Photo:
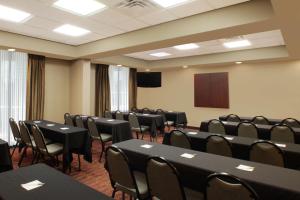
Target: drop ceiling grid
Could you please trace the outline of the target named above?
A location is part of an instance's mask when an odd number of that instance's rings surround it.
[[[236,4],[245,2],[250,0],[193,0],[190,2],[173,8],[165,9],[158,6],[141,9],[142,8],[133,8],[129,9],[125,8],[118,8],[115,6],[124,0],[98,0],[109,7],[103,11],[90,16],[78,16],[53,7],[51,6],[56,0],[0,0],[0,4],[22,10],[31,13],[34,17],[23,24],[18,24],[8,23],[4,21],[0,20],[0,29],[6,31],[40,38],[73,45],[78,45],[124,33],[162,23],[178,19],[200,13]],[[89,30],[93,33],[78,38],[65,36],[53,32],[52,30],[65,23],[67,23],[81,27]]]

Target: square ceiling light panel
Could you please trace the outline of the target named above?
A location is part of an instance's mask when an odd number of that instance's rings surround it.
[[[157,52],[159,53],[154,53],[150,54],[151,56],[158,57],[164,57],[172,55],[171,54],[164,52]]]
[[[186,44],[174,46],[175,49],[180,50],[190,50],[199,48],[199,45],[198,45],[194,43],[188,43],[190,44]]]
[[[91,32],[90,31],[86,29],[79,27],[68,24],[64,24],[66,25],[63,25],[53,30],[55,32],[66,35],[76,37],[82,36],[87,34]]]
[[[32,17],[33,16],[29,13],[16,9],[8,7],[1,5],[0,6],[0,19],[7,21],[18,23],[22,23],[26,21]]]
[[[245,40],[240,40],[232,41],[224,42],[223,45],[227,48],[237,48],[246,47],[251,45],[251,42],[249,40],[243,39]]]
[[[96,0],[58,0],[52,5],[55,7],[68,12],[79,15],[85,16],[94,14],[103,10],[107,7],[103,4]]]
[[[167,8],[180,5],[181,4],[185,3],[191,0],[151,0],[162,7]]]

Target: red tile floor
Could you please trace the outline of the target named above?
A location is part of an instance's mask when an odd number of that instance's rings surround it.
[[[92,149],[93,161],[92,163],[86,162],[81,156],[81,171],[78,171],[78,167],[77,156],[73,155],[74,159],[72,163],[72,169],[69,175],[78,181],[92,188],[109,196],[111,196],[112,190],[108,174],[104,168],[104,158],[102,158],[101,164],[99,161],[100,151],[100,147],[99,142],[95,141],[94,140]],[[22,167],[31,165],[32,155],[29,150],[26,157],[23,160],[21,168]],[[17,150],[16,150],[12,159],[13,161],[14,169],[18,168],[19,154]],[[164,138],[160,135],[157,140],[160,144]],[[115,199],[121,199],[121,194],[118,192],[116,195]],[[144,140],[150,140],[148,135],[145,135]],[[61,164],[58,169],[59,171],[61,168]]]

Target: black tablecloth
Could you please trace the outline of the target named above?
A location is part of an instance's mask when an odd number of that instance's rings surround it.
[[[186,125],[187,123],[187,119],[186,114],[185,112],[169,111],[165,111],[165,114],[167,121],[174,121],[175,125],[181,124]]]
[[[283,119],[277,119],[267,118],[271,125],[279,124],[282,120]],[[240,117],[241,121],[251,121],[253,118],[254,117]],[[223,115],[225,116],[221,116],[218,118],[222,121],[226,121],[227,115]]]
[[[257,124],[258,132],[258,138],[261,139],[266,140],[270,140],[271,136],[271,135],[270,131],[273,126],[274,125],[261,125]],[[237,127],[239,123],[237,122],[225,122],[223,121],[225,128],[226,134],[231,135],[237,135]],[[293,129],[295,133],[295,142],[296,144],[300,144],[300,128],[293,128]],[[208,132],[208,122],[210,121],[202,121],[200,127],[200,131],[207,132]]]
[[[233,157],[236,158],[240,159],[249,160],[249,153],[250,147],[254,142],[258,141],[257,139],[242,137],[228,135],[224,135],[232,145],[232,149]],[[286,167],[288,168],[300,170],[300,145],[296,144],[288,143],[283,143],[287,146],[285,147],[280,147],[284,153],[286,163]],[[213,133],[204,132],[196,132],[198,131],[193,130],[185,129],[184,131],[190,139],[191,143],[192,149],[205,152],[206,150],[206,138],[211,135],[213,135]],[[163,144],[169,145],[170,143],[170,135],[171,134],[167,133],[164,135]],[[278,144],[283,144],[282,142],[278,142]],[[190,135],[189,132],[193,132]]]
[[[173,163],[179,172],[184,185],[193,189],[200,191],[204,191],[205,180],[209,174],[216,172],[226,172],[242,179],[249,183],[263,200],[292,200],[300,199],[300,175],[299,171],[268,165],[252,162],[231,158],[181,148],[134,139],[115,144],[118,147],[123,150],[128,157],[131,165],[134,168],[141,171],[145,171],[146,160],[150,156],[161,156]],[[254,171],[250,172],[237,169],[235,168],[241,164],[254,167]],[[195,155],[194,158],[190,159],[181,157],[182,153],[187,153]],[[149,144],[154,146],[151,148],[141,148],[142,144]]]
[[[112,200],[112,198],[108,197],[101,193],[87,186],[76,181],[72,178],[58,171],[43,164],[38,164],[32,166],[20,168],[16,170],[11,171],[0,174],[0,196],[5,200],[80,200],[84,199],[89,200]],[[45,184],[38,188],[28,191],[24,189],[21,185],[35,180],[38,180]]]
[[[8,171],[9,170],[13,169],[12,161],[11,158],[9,148],[9,146],[7,142],[0,139],[0,172]]]
[[[54,142],[62,143],[64,145],[63,156],[63,171],[69,166],[72,161],[72,152],[75,152],[84,155],[84,159],[89,162],[92,162],[91,144],[91,140],[88,133],[87,129],[80,128],[43,120],[41,121],[25,121],[26,125],[30,128],[28,129],[31,130],[31,126],[34,122],[38,126],[43,133],[44,137],[48,138]],[[70,128],[66,130],[61,130],[65,127]],[[47,126],[50,124],[54,124],[54,126]]]

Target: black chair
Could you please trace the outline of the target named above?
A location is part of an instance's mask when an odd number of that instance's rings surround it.
[[[210,153],[223,156],[232,157],[231,143],[224,137],[220,135],[211,135],[206,138],[206,152],[209,153]]]
[[[138,113],[139,111],[136,107],[132,107],[134,108],[131,108],[131,112]]]
[[[282,120],[280,124],[284,124],[290,126],[288,127],[300,128],[300,123],[297,119],[291,118],[287,118],[283,120]]]
[[[115,113],[117,121],[118,120],[124,120],[124,115],[121,111],[117,110]]]
[[[173,165],[163,158],[159,157],[150,157],[147,161],[146,171],[147,181],[148,186],[151,199],[170,200],[199,200],[203,199],[203,195],[199,192],[186,188],[184,188],[181,182],[179,174],[177,170]]]
[[[208,176],[206,182],[205,199],[208,200],[258,200],[259,198],[257,194],[252,187],[245,182],[236,177],[233,176],[226,173],[215,173],[213,174]]]
[[[132,131],[136,133],[137,140],[138,138],[139,140],[139,133],[143,134],[142,135],[142,140],[144,137],[145,132],[150,130],[150,128],[151,127],[147,126],[140,125],[137,115],[134,113],[129,113],[128,120],[130,124],[131,128]]]
[[[173,146],[189,149],[191,149],[191,142],[189,137],[183,132],[179,130],[174,130],[170,132],[170,145]]]
[[[112,112],[107,110],[105,110],[104,113],[104,118],[106,118],[113,119]]]
[[[268,119],[266,117],[262,116],[256,116],[252,118],[251,122],[255,124],[265,125],[269,125],[270,123]]]
[[[9,118],[9,122],[11,129],[14,139],[16,142],[11,155],[12,157],[17,147],[20,147],[21,142],[22,144],[22,139],[21,137],[19,128],[17,124],[13,118]]]
[[[258,138],[258,130],[257,126],[254,123],[250,122],[242,122],[237,126],[237,130],[238,136],[243,137],[254,138]]]
[[[75,123],[76,127],[83,128],[85,128],[82,118],[80,115],[76,115],[75,118]]]
[[[241,122],[241,120],[239,116],[235,114],[230,114],[226,116],[226,121],[235,122]]]
[[[143,108],[142,111],[143,114],[151,114],[151,110],[148,108]]]
[[[122,150],[114,146],[111,146],[107,148],[105,156],[106,156],[106,168],[109,174],[111,185],[113,189],[112,196],[114,199],[116,191],[121,191],[123,194],[123,200],[124,198],[124,193],[128,194],[135,199],[149,199],[149,194],[145,175],[142,173],[137,171],[133,171],[129,164],[128,158],[123,152]]]
[[[165,111],[164,111],[161,109],[157,109],[156,112],[156,114],[161,115],[163,117],[164,125],[168,127],[169,131],[172,125],[173,127],[175,123],[174,121],[167,121]]]
[[[295,133],[293,129],[287,125],[283,124],[282,125],[278,124],[273,126],[270,131],[271,133],[271,140],[273,141],[284,142],[291,143],[295,143]]]
[[[250,161],[258,162],[266,164],[278,166],[283,167],[285,166],[285,160],[283,151],[275,144],[269,141],[257,141],[250,146],[249,157]]]
[[[209,121],[208,124],[208,132],[212,133],[225,134],[226,134],[225,127],[222,121],[215,119],[213,119]]]
[[[74,123],[72,118],[70,114],[71,113],[65,113],[64,116],[65,124],[70,126],[74,126]]]

